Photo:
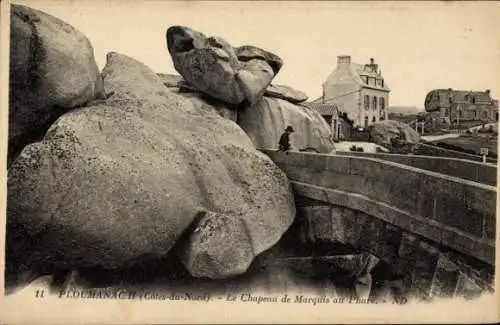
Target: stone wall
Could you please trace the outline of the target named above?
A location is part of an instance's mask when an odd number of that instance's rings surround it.
[[[420,143],[413,153],[416,155],[437,156],[441,157],[445,157],[463,159],[480,162],[482,161],[482,157],[478,155],[471,154],[464,152],[448,149],[442,148],[435,145],[432,145]],[[491,158],[486,157],[488,163],[496,164],[498,160]]]
[[[368,88],[363,88],[360,93],[360,101],[361,105],[360,116],[358,123],[359,126],[364,127],[364,123],[365,117],[368,117],[368,125],[371,125],[373,123],[373,117],[375,117],[375,123],[380,121],[380,98],[384,98],[385,107],[384,118],[386,121],[388,118],[388,111],[389,93],[381,90]],[[366,109],[365,102],[365,95],[369,95],[369,105]],[[376,109],[373,109],[373,99],[374,95],[377,99],[377,105]]]
[[[391,162],[372,158],[306,153],[285,153],[273,151],[265,151],[272,159],[287,175],[292,182],[296,194],[330,204],[349,208],[374,217],[410,233],[422,237],[467,256],[472,256],[493,266],[495,254],[496,187],[486,185]]]
[[[437,297],[448,297],[473,298],[483,293],[493,291],[493,270],[491,266],[459,253],[449,250],[434,242],[413,234],[398,227],[362,212],[339,206],[332,205],[297,195],[296,201],[299,205],[297,218],[302,219],[300,224],[306,224],[304,234],[311,241],[315,241],[323,245],[327,243],[340,243],[354,247],[359,250],[369,252],[390,266],[382,276],[375,276],[374,280],[379,281],[374,286],[386,285],[388,290],[398,289],[407,296],[422,299]]]
[[[348,152],[343,152],[342,155],[377,158],[418,168],[448,175],[485,184],[493,186],[496,186],[497,182],[497,169],[496,165],[482,163],[464,159],[415,155],[376,153]]]

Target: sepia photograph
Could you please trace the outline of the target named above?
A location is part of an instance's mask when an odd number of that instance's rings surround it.
[[[7,324],[40,323],[280,323],[462,322],[500,321],[495,286],[498,130],[500,85],[500,7],[498,2],[376,1],[98,1],[14,0],[1,3],[1,160],[2,273],[0,322]],[[395,314],[377,314],[377,310],[395,310]]]

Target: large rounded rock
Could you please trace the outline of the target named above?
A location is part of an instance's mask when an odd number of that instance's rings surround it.
[[[190,101],[203,108],[212,111],[216,111],[221,116],[235,122],[237,121],[237,116],[238,114],[236,105],[232,105],[227,103],[222,102],[212,97],[207,96],[202,93],[188,89],[187,91],[182,85],[179,92],[183,97],[190,99]]]
[[[300,91],[288,86],[283,85],[271,84],[266,88],[264,95],[269,97],[273,97],[283,99],[293,103],[300,103],[305,101],[308,99],[307,95]]]
[[[136,261],[165,255],[181,236],[188,239],[179,243],[180,253],[189,271],[196,276],[219,278],[244,272],[256,255],[274,245],[292,222],[295,214],[294,200],[286,177],[267,156],[255,150],[251,141],[235,123],[220,116],[215,109],[168,90],[157,75],[141,63],[120,54],[110,53],[103,71],[105,86],[113,95],[104,102],[67,113],[53,124],[42,141],[26,146],[8,172],[7,243],[7,258],[31,267],[45,262],[69,268],[89,267],[118,268]],[[207,226],[207,217],[217,226]],[[185,230],[201,228],[192,234]]]
[[[256,104],[238,112],[238,123],[249,136],[257,148],[277,149],[280,136],[288,125],[293,126],[295,132],[291,134],[290,141],[292,146],[292,150],[300,150],[314,148],[317,152],[326,153],[330,152],[334,149],[334,145],[329,126],[320,114],[316,111],[300,105],[296,105],[281,99],[264,97]]]
[[[221,38],[215,37],[207,37],[203,34],[186,27],[178,26],[173,26],[168,29],[166,34],[168,51],[171,55],[175,68],[184,78],[197,89],[225,102],[233,104],[239,104],[246,100],[253,104],[261,97],[265,90],[281,67],[281,59],[273,54],[258,48],[250,46],[240,47],[235,50],[228,42]]]
[[[79,31],[59,19],[40,11],[19,5],[11,5],[11,12],[9,106],[9,163],[26,144],[37,140],[43,135],[52,122],[59,116],[72,108],[82,105],[98,96],[103,94],[103,86],[101,77],[93,55],[93,49],[87,38]]]
[[[371,140],[376,143],[392,150],[399,150],[412,151],[415,146],[419,143],[420,137],[418,133],[407,124],[398,121],[390,120],[387,120],[376,123],[374,123],[368,127],[368,130]]]

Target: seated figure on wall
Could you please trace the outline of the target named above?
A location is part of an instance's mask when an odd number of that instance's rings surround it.
[[[287,153],[291,146],[290,145],[290,134],[294,132],[294,130],[292,126],[287,126],[287,127],[284,132],[280,137],[279,142],[279,150]]]

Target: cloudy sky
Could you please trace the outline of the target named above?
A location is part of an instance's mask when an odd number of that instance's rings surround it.
[[[390,105],[422,107],[426,93],[433,88],[490,89],[495,97],[500,97],[500,7],[498,2],[313,2],[309,1],[245,2],[172,1],[82,0],[65,1],[43,0],[13,1],[44,11],[66,21],[84,33],[94,46],[97,63],[102,69],[107,51],[116,51],[133,57],[143,62],[157,72],[175,73],[165,42],[165,30],[172,25],[185,25],[207,34],[223,37],[235,46],[246,44],[258,46],[278,54],[284,60],[284,66],[275,79],[276,83],[286,84],[302,90],[312,99],[321,95],[321,85],[335,67],[337,55],[351,55],[354,62],[366,63],[372,56],[380,67],[391,90]]]

